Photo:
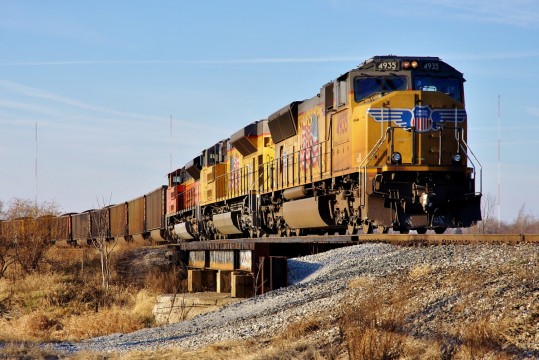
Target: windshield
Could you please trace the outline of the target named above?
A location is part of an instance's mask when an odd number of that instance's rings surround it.
[[[365,98],[377,93],[381,93],[402,90],[407,90],[407,77],[403,75],[399,76],[395,75],[390,75],[386,76],[358,77],[354,78],[354,98],[357,103]]]
[[[425,76],[416,76],[414,79],[414,90],[429,91],[435,91],[442,92],[450,96],[456,100],[462,103],[461,84],[460,79],[452,78],[435,77]]]

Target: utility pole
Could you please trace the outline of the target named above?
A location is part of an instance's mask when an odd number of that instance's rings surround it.
[[[37,210],[38,198],[38,144],[37,125],[37,121],[35,124],[35,167],[34,171],[35,175],[35,206]]]
[[[172,173],[172,169],[173,161],[172,157],[173,139],[173,133],[172,128],[173,130],[172,123],[172,115],[170,115],[170,155],[169,153],[170,159],[170,172],[168,173]]]
[[[498,221],[498,233],[501,228],[501,157],[500,155],[501,151],[500,128],[500,123],[501,113],[500,109],[501,107],[501,99],[499,94],[498,96],[498,122],[497,120],[498,128],[498,141],[497,139],[498,155],[497,168],[498,172],[497,177],[497,186],[498,194],[497,199]]]

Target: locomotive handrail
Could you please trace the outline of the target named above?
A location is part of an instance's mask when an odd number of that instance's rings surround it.
[[[480,184],[480,188],[479,193],[482,194],[482,166],[478,159],[472,150],[464,139],[464,136],[461,136],[461,140],[464,145],[463,147],[463,145],[459,143],[459,144],[461,148],[466,154],[467,155],[467,159],[469,159],[472,166],[474,170],[474,178],[475,180],[476,168],[476,167],[473,160],[468,156],[468,151],[472,156],[475,161],[476,161],[479,168]],[[464,129],[460,128],[460,132],[464,133]]]
[[[312,181],[318,177],[322,179],[325,171],[327,171],[325,157],[328,153],[324,151],[324,144],[328,143],[328,140],[323,140],[315,144],[295,151],[291,153],[264,163],[258,165],[258,169],[262,168],[267,175],[264,179],[261,191],[279,189]],[[227,172],[214,178],[213,182],[225,188],[222,196],[215,196],[215,200],[222,200],[236,197],[246,195],[251,191],[259,188],[263,174],[260,174],[253,180],[257,170],[253,169],[252,165],[248,164],[230,172]],[[319,172],[314,172],[312,166],[307,166],[307,164],[312,164],[318,158],[319,166]],[[318,154],[314,156],[314,152],[317,147],[319,150]],[[233,181],[236,185],[231,185]]]
[[[361,163],[359,167],[360,167],[360,174],[359,178],[360,180],[360,206],[364,207],[366,202],[366,195],[367,189],[366,185],[367,179],[367,166],[374,156],[382,146],[386,139],[391,127],[387,127],[385,132],[369,152],[365,158]],[[364,169],[363,174],[362,169]]]
[[[482,194],[482,166],[477,157],[464,139],[464,127],[449,127],[445,129],[456,131],[455,132],[455,138],[457,141],[459,150],[463,151],[466,155],[466,159],[469,160],[473,170],[474,178],[475,180],[477,169],[479,170],[480,182],[480,186],[479,193]],[[471,153],[471,157],[469,156]],[[439,130],[442,131],[442,129]]]
[[[478,159],[472,150],[467,143],[464,136],[464,128],[458,128],[462,134],[459,135],[457,130],[458,116],[458,110],[455,106],[454,112],[455,132],[455,136],[456,140],[459,145],[459,148],[463,150],[467,156],[467,160],[468,158],[474,170],[474,178],[475,180],[476,171],[475,173],[476,168],[474,163],[472,159],[470,159],[468,155],[468,150],[479,166],[480,180],[480,189],[479,193],[482,194],[482,166]],[[465,148],[462,146],[461,141],[465,146]]]
[[[323,145],[330,141],[324,140],[313,145],[297,150],[293,152],[274,159],[271,163],[276,165],[273,166],[274,176],[274,181],[272,186],[272,190],[285,188],[289,186],[293,186],[315,180],[317,176],[322,179],[325,171],[327,172],[325,157],[328,153],[323,151],[324,149]],[[319,173],[314,173],[312,166],[307,167],[307,163],[311,164],[317,158],[319,162]],[[319,151],[318,155],[313,155],[313,151],[318,147]]]

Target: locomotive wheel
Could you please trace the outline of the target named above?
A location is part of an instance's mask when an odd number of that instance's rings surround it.
[[[434,230],[436,234],[443,234],[446,230],[448,228],[444,227],[438,227],[440,228],[435,228]]]
[[[400,234],[409,234],[409,231],[411,230],[407,229],[401,229],[399,230]]]
[[[289,237],[293,235],[296,236],[300,236],[301,234],[301,229],[292,229],[288,227],[286,229],[286,236]]]
[[[249,237],[252,238],[260,238],[261,236],[261,230],[257,228],[258,229],[249,229]]]
[[[417,231],[417,233],[421,235],[426,234],[427,230],[427,228],[419,228],[415,230]]]
[[[388,233],[390,229],[389,228],[382,225],[379,225],[378,228],[378,232],[383,234],[387,234]]]
[[[373,227],[372,223],[366,223],[362,224],[362,229],[364,234],[372,234],[373,232]]]

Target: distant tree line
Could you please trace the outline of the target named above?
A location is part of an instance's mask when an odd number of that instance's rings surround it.
[[[535,218],[533,214],[527,210],[525,204],[522,205],[519,210],[516,217],[512,222],[502,221],[498,221],[497,210],[497,201],[496,197],[490,194],[483,194],[481,206],[482,220],[476,225],[468,230],[473,233],[494,234],[539,234],[539,220]]]

